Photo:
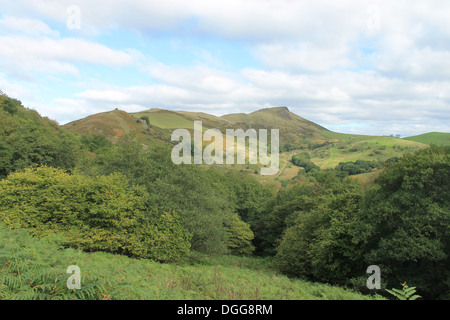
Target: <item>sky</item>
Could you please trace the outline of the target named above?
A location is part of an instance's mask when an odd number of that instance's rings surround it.
[[[399,135],[403,137],[430,132],[450,132],[450,0],[438,0],[313,0],[166,0],[162,1],[122,0],[0,0],[0,89],[9,96],[21,100],[25,106],[63,124],[97,113],[119,108],[130,113],[152,108],[205,112],[216,115],[241,112],[249,113],[262,108],[285,106],[298,115],[337,132],[376,135]]]

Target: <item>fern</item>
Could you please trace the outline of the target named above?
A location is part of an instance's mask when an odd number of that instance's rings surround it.
[[[26,231],[17,230],[13,231],[0,225],[0,300],[83,300],[100,299],[115,286],[113,279],[103,278],[88,272],[83,274],[81,290],[71,290],[67,288],[66,282],[68,275],[66,271],[67,266],[73,264],[73,260],[79,253],[71,249],[62,250],[60,246],[52,242],[37,239],[33,237]]]
[[[400,300],[415,300],[421,298],[421,297],[422,296],[414,294],[416,293],[416,287],[409,287],[406,283],[401,284],[403,288],[402,289],[402,290],[394,288],[392,290],[386,289],[386,291],[394,296]]]

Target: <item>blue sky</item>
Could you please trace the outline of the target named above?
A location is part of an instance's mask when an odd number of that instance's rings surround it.
[[[398,134],[405,136],[433,131],[450,132],[450,18],[450,3],[444,0],[424,1],[348,0],[336,1],[264,0],[118,1],[57,0],[12,1],[0,0],[0,89],[11,97],[18,98],[28,107],[63,124],[96,113],[118,108],[131,112],[152,108],[209,112],[216,115],[238,112],[251,112],[265,107],[286,106],[299,115],[337,132],[381,135]]]

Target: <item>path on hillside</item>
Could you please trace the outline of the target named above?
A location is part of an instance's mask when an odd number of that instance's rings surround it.
[[[274,179],[278,178],[278,177],[283,171],[287,165],[289,161],[289,159],[293,158],[292,157],[292,153],[294,152],[291,152],[288,157],[288,161],[287,159],[283,167],[284,168],[281,168],[277,174]]]

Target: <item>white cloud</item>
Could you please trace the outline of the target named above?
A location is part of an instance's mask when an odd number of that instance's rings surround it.
[[[50,73],[61,73],[78,74],[78,70],[74,63],[81,62],[117,67],[130,65],[133,61],[133,57],[129,54],[123,51],[111,49],[103,45],[85,40],[72,38],[57,39],[53,39],[46,37],[10,36],[2,36],[0,39],[0,57],[2,57],[2,64],[6,68],[12,70],[21,70],[36,71]]]
[[[44,35],[54,37],[59,37],[59,32],[51,29],[48,25],[41,21],[36,19],[21,18],[13,17],[6,17],[0,20],[0,30],[5,34],[15,34],[40,35]]]
[[[325,72],[335,68],[348,68],[354,65],[350,59],[349,53],[350,49],[344,46],[333,48],[321,48],[315,47],[306,42],[296,46],[291,44],[273,43],[257,45],[254,49],[255,56],[267,66],[271,68],[281,69],[295,71],[320,72]]]
[[[230,112],[249,112],[261,107],[285,105],[300,115],[324,125],[349,130],[366,130],[377,134],[395,129],[402,133],[424,130],[420,123],[428,123],[427,131],[435,130],[449,131],[450,91],[450,2],[435,0],[428,1],[346,0],[339,1],[249,0],[184,1],[180,0],[155,1],[83,0],[75,1],[81,11],[81,30],[60,32],[71,36],[63,38],[48,25],[64,27],[68,18],[67,8],[74,1],[38,0],[32,1],[18,0],[1,6],[6,17],[0,21],[4,33],[0,38],[0,67],[3,73],[25,78],[33,73],[78,75],[88,73],[85,64],[113,67],[133,66],[140,75],[151,75],[153,82],[120,86],[99,75],[87,75],[96,79],[92,87],[86,88],[74,96],[62,97],[58,101],[70,111],[79,108],[84,112],[95,106],[103,110],[120,105],[131,110],[148,107],[159,107],[196,110],[222,114]],[[157,37],[165,37],[173,43],[187,34],[199,43],[213,39],[219,43],[225,42],[248,49],[256,60],[252,68],[231,68],[226,56],[212,56],[213,49],[194,48],[200,58],[211,62],[206,66],[181,60],[183,65],[165,64],[136,49],[121,48],[113,49],[95,42],[95,35],[113,34],[117,30],[137,30],[145,41]],[[185,49],[181,45],[176,53],[183,55]],[[79,118],[75,111],[73,117]]]

